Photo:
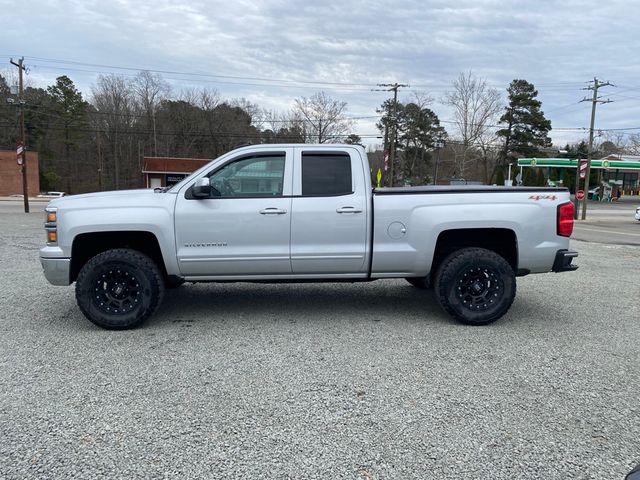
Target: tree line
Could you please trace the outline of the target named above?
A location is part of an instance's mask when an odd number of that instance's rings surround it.
[[[223,99],[216,90],[193,89],[177,92],[158,74],[144,71],[133,77],[99,75],[86,99],[68,76],[60,76],[48,88],[26,87],[23,105],[2,103],[0,107],[0,149],[13,149],[19,137],[18,110],[24,108],[28,148],[39,152],[41,190],[62,190],[71,193],[100,190],[142,187],[142,160],[143,156],[214,158],[243,143],[321,143],[336,142],[361,143],[362,139],[354,132],[356,123],[348,114],[347,103],[332,98],[324,92],[295,99],[293,108],[287,112],[268,111],[244,99]],[[425,184],[433,181],[434,156],[442,159],[443,177],[475,179],[491,184],[502,165],[514,156],[544,156],[544,149],[552,144],[548,136],[552,124],[544,117],[534,86],[525,80],[514,80],[507,90],[508,102],[503,106],[499,92],[469,72],[460,74],[443,100],[455,114],[448,132],[430,107],[434,100],[426,95],[416,95],[407,102],[388,100],[377,109],[380,116],[377,126],[387,149],[392,135],[397,151],[393,177],[386,184]],[[4,99],[11,95],[6,79],[0,76],[0,96]],[[382,160],[375,165],[385,168]]]
[[[115,75],[99,75],[87,101],[68,76],[59,76],[54,84],[46,88],[26,87],[23,98],[24,103],[0,104],[0,149],[13,149],[19,139],[19,108],[24,108],[28,149],[39,152],[41,190],[60,190],[75,193],[87,191],[141,187],[142,183],[142,157],[149,156],[200,158],[214,158],[243,143],[293,143],[343,141],[360,142],[360,138],[350,134],[354,123],[346,115],[346,103],[335,100],[321,92],[309,97],[298,98],[291,112],[283,113],[266,111],[244,99],[223,100],[215,90],[184,90],[174,95],[169,84],[159,75],[144,71],[132,78]],[[11,96],[7,80],[0,75],[0,95],[3,99]]]

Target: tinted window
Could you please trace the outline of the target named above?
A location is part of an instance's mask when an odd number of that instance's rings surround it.
[[[283,191],[283,182],[285,163],[285,154],[280,154],[245,158],[226,165],[220,170],[213,173],[210,178],[211,185],[219,191],[222,197],[264,197],[281,196]]]
[[[352,193],[352,177],[350,156],[346,154],[302,154],[302,196],[318,196],[341,195]]]

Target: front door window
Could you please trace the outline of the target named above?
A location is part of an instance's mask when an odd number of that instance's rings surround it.
[[[221,197],[277,197],[282,196],[283,190],[285,162],[285,154],[280,155],[244,158],[226,165],[221,169],[213,173],[210,178],[211,185],[219,192]]]

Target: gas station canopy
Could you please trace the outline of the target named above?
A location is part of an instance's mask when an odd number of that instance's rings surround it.
[[[518,160],[517,165],[527,167],[544,167],[567,168],[577,168],[577,167],[581,159],[549,158],[522,158]],[[603,159],[599,160],[591,160],[591,169],[615,169],[636,170],[640,170],[640,161],[626,161],[618,160]]]

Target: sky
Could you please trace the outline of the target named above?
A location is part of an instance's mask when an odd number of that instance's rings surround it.
[[[594,78],[616,85],[600,89],[601,96],[614,102],[598,105],[596,121],[599,136],[640,134],[640,35],[636,34],[640,17],[640,2],[624,0],[592,1],[563,0],[511,1],[506,0],[404,1],[349,0],[316,2],[293,0],[252,1],[140,0],[24,0],[18,6],[15,1],[0,0],[0,11],[9,12],[0,31],[0,73],[12,71],[8,60],[24,56],[30,86],[46,87],[62,74],[70,77],[87,98],[100,72],[134,76],[138,70],[160,71],[176,92],[189,87],[216,89],[223,99],[244,98],[266,109],[284,111],[293,107],[295,99],[322,91],[348,104],[347,114],[358,119],[354,130],[370,144],[376,141],[376,109],[391,94],[375,90],[377,83],[404,83],[410,86],[400,90],[400,101],[409,101],[414,94],[432,96],[431,109],[437,114],[450,135],[455,135],[452,112],[442,101],[458,74],[470,71],[501,92],[505,103],[508,82],[519,77],[536,85],[545,115],[551,120],[553,145],[560,146],[587,138],[592,103],[579,101],[593,93],[585,89]]]

